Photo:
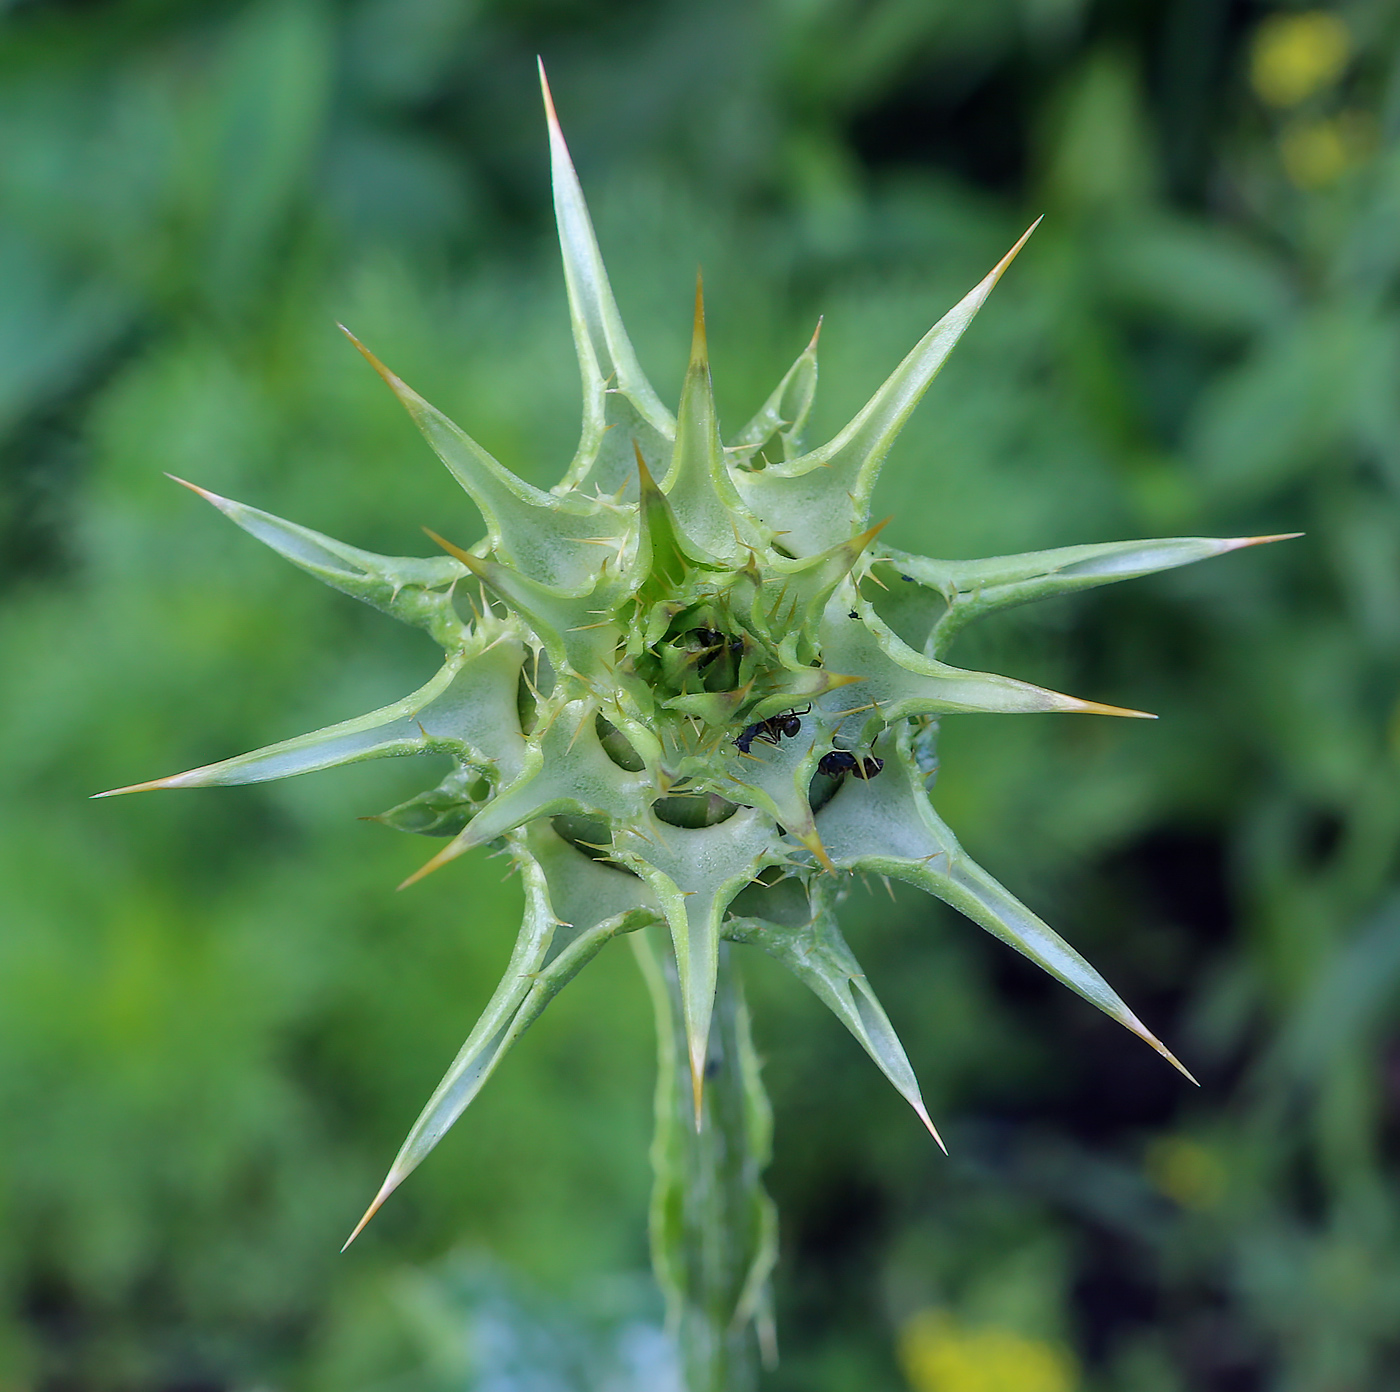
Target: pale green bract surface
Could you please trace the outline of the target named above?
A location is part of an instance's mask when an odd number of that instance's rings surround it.
[[[903,880],[945,900],[1171,1058],[1091,965],[964,853],[929,801],[937,718],[959,712],[1132,714],[940,660],[954,634],[971,619],[1011,605],[1190,563],[1263,539],[1182,539],[1088,545],[986,560],[940,561],[882,548],[868,510],[878,472],[896,435],[1023,240],[914,347],[856,417],[828,443],[804,453],[802,434],[818,379],[815,337],[751,420],[725,446],[716,421],[699,293],[690,361],[674,418],[645,378],[619,317],[575,173],[546,92],[557,219],[583,390],[583,427],[577,454],[549,493],[526,485],[362,348],[486,519],[484,540],[428,559],[378,556],[197,488],[235,523],[320,580],[426,632],[446,654],[440,674],[399,703],[294,740],[122,791],[256,782],[392,754],[449,754],[455,767],[440,785],[381,815],[390,826],[449,839],[420,875],[480,845],[503,846],[522,873],[528,905],[512,959],[484,1013],[410,1133],[370,1212],[405,1178],[471,1102],[513,1043],[582,967],[614,937],[649,928],[646,970],[691,1068],[687,1088],[701,1117],[707,1062],[737,1057],[749,1098],[760,1097],[742,1004],[725,995],[720,1025],[711,1030],[726,941],[761,946],[814,990],[933,1132],[906,1052],[837,926],[835,907],[852,876],[864,872]],[[740,1324],[761,1318],[773,1244],[771,1214],[748,1176],[745,1254],[715,1297]],[[755,1102],[728,1123],[753,1154],[766,1150],[766,1112]],[[681,1223],[661,1184],[657,1222]],[[663,1153],[678,1134],[673,1125],[657,1139]]]

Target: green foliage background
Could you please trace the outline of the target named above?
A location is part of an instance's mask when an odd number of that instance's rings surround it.
[[[852,898],[854,942],[905,1041],[953,1154],[946,1161],[820,1006],[756,961],[748,975],[778,1123],[772,1185],[783,1216],[778,1389],[900,1389],[896,1331],[920,1308],[1074,1350],[1077,1387],[1113,1392],[1379,1392],[1400,1382],[1400,899],[1395,882],[1400,776],[1400,13],[1386,0],[1342,4],[1351,60],[1292,106],[1270,106],[1250,83],[1251,57],[1280,8],[1236,0],[713,0],[13,1],[0,15],[0,581],[0,1390],[465,1389],[471,1360],[423,1269],[463,1245],[552,1299],[608,1303],[597,1278],[643,1268],[652,1046],[644,993],[625,952],[607,953],[556,1003],[454,1134],[344,1259],[334,1253],[488,992],[516,925],[518,890],[480,853],[396,897],[424,847],[357,821],[421,787],[417,771],[375,764],[268,787],[89,803],[87,793],[239,752],[393,699],[428,675],[417,637],[306,581],[160,476],[163,469],[381,552],[426,552],[421,523],[469,543],[478,519],[334,327],[336,319],[527,478],[552,483],[576,438],[576,378],[552,236],[533,54],[543,53],[631,333],[658,388],[680,385],[694,263],[704,264],[719,405],[730,424],[748,416],[824,314],[821,426],[839,426],[922,331],[986,271],[1036,213],[1049,214],[906,432],[881,484],[894,544],[959,557],[1137,535],[1307,531],[1305,539],[1006,617],[953,659],[1161,715],[1160,723],[962,717],[946,721],[937,805],[977,858],[1076,942],[1203,1081],[1190,1091],[1154,1055],[954,916],[907,896]]]

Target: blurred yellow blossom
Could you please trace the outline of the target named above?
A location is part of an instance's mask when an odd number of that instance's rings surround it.
[[[1227,1178],[1224,1166],[1215,1152],[1199,1142],[1183,1137],[1160,1137],[1150,1145],[1146,1159],[1146,1170],[1150,1181],[1159,1191],[1185,1208],[1204,1210],[1213,1207],[1223,1196]]]
[[[971,1327],[960,1325],[946,1310],[927,1309],[910,1316],[900,1331],[898,1350],[901,1366],[914,1392],[1073,1392],[1079,1380],[1074,1357],[1064,1347],[995,1326]]]
[[[1351,31],[1341,16],[1328,10],[1310,10],[1303,14],[1275,14],[1254,30],[1254,46],[1250,61],[1250,83],[1269,106],[1296,106],[1340,78],[1351,59]]]
[[[1353,50],[1352,36],[1343,18],[1329,11],[1315,10],[1297,14],[1272,16],[1261,23],[1255,33],[1251,63],[1251,81],[1255,91],[1264,102],[1278,108],[1294,107],[1333,83],[1343,74]]]
[[[1326,119],[1292,125],[1280,137],[1280,152],[1286,174],[1294,185],[1305,190],[1324,188],[1373,153],[1376,143],[1375,124],[1365,112],[1347,111]]]

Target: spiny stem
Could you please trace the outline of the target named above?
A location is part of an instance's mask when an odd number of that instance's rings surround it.
[[[748,1392],[756,1386],[759,1362],[769,1367],[777,1361],[769,1279],[776,1255],[776,1211],[760,1180],[770,1155],[771,1115],[750,1036],[748,1014],[726,944],[721,951],[714,1021],[710,1037],[700,1130],[696,1130],[679,978],[669,942],[645,931],[630,935],[656,1011],[658,1066],[651,1234],[654,1268],[668,1305],[668,1323],[678,1345],[686,1392]]]

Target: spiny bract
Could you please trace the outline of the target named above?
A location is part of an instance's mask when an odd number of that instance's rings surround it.
[[[486,519],[486,539],[429,560],[378,556],[204,490],[195,490],[253,535],[323,582],[424,630],[446,651],[442,670],[420,690],[377,712],[242,756],[115,792],[258,782],[386,755],[450,754],[455,766],[442,783],[378,818],[401,829],[450,839],[413,880],[477,846],[502,843],[522,873],[528,906],[507,972],[456,1060],[417,1121],[365,1220],[432,1148],[551,999],[610,938],[663,921],[674,946],[698,1119],[721,941],[755,943],[782,961],[834,1011],[933,1132],[906,1054],[837,926],[833,908],[855,871],[898,878],[946,900],[1175,1061],[1080,954],[967,857],[929,803],[937,719],[946,713],[1067,711],[1135,715],[996,675],[955,669],[939,656],[968,620],[1015,604],[1177,566],[1266,539],[1183,539],[1081,546],[995,559],[949,563],[882,547],[867,514],[878,470],[902,425],[1026,237],[914,347],[856,417],[828,443],[806,452],[801,442],[817,379],[815,336],[752,420],[724,446],[716,423],[699,291],[689,365],[675,418],[648,384],[625,333],[546,87],[556,214],[584,396],[581,444],[562,481],[547,493],[522,482],[360,346]]]

